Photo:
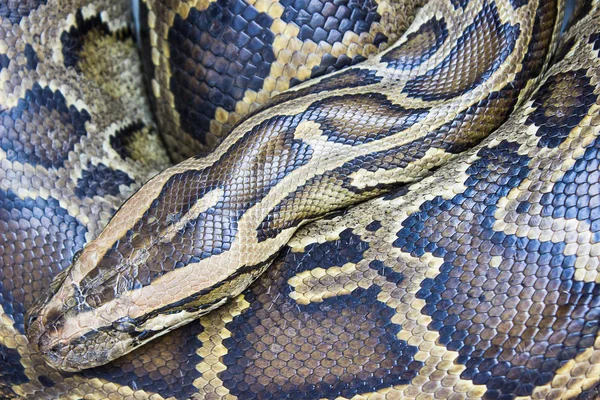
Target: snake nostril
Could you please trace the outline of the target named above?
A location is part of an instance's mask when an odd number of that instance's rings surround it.
[[[24,325],[25,331],[29,331],[36,322],[38,319],[38,315],[36,314],[32,315],[30,315],[25,318]]]
[[[51,348],[45,353],[46,357],[53,363],[57,363],[60,358],[59,356],[60,350],[62,346],[58,345],[56,345]]]

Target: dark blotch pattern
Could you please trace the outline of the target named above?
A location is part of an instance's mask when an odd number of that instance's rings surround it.
[[[83,247],[87,230],[64,210],[56,199],[29,198],[21,199],[14,192],[0,190],[0,250],[1,248],[0,261],[3,266],[0,278],[0,304],[5,313],[12,317],[18,330],[23,333],[23,315],[26,310],[45,288],[49,287],[51,278],[68,265],[74,253]]]
[[[431,57],[443,44],[448,36],[448,31],[444,19],[434,18],[424,24],[415,32],[409,34],[404,43],[385,54],[381,59],[383,62],[387,62],[388,67],[394,69],[411,69],[420,65]]]
[[[119,155],[124,161],[127,158],[132,156],[132,152],[129,147],[135,142],[135,135],[142,130],[146,126],[140,121],[130,124],[116,131],[115,134],[111,135],[109,139],[111,146]]]
[[[5,346],[0,343],[0,396],[6,396],[6,398],[16,398],[16,396],[9,387],[29,382],[29,378],[25,374],[24,369],[20,362],[21,358],[17,350]]]
[[[109,28],[107,24],[102,21],[99,14],[85,20],[80,9],[75,13],[76,25],[61,34],[62,52],[65,66],[73,68],[80,72],[78,65],[80,58],[80,54],[83,49],[86,39],[86,35],[95,30],[105,35],[109,35]]]
[[[74,192],[79,198],[87,197],[92,198],[95,196],[102,196],[109,195],[116,196],[120,194],[120,185],[128,186],[132,185],[135,181],[124,172],[119,170],[115,170],[101,163],[95,165],[88,163],[87,168],[82,171],[82,177],[78,179],[76,188]]]
[[[225,326],[233,335],[222,342],[228,350],[222,361],[228,367],[218,375],[228,389],[241,399],[267,398],[288,399],[334,399],[339,396],[349,398],[355,395],[407,383],[418,373],[423,364],[413,359],[418,349],[396,338],[401,327],[391,322],[394,311],[376,299],[380,289],[376,286],[366,289],[356,289],[352,293],[328,298],[321,302],[304,305],[297,304],[289,295],[292,289],[286,282],[296,274],[325,266],[339,266],[360,261],[369,245],[348,229],[341,233],[339,240],[309,246],[304,253],[289,253],[246,292],[245,298],[250,304],[250,308]],[[402,280],[401,274],[391,274],[385,266],[377,264],[372,267],[391,280]],[[279,290],[266,290],[270,287]]]
[[[522,63],[522,71],[517,73],[517,82],[523,83],[538,76],[541,71],[548,56],[553,32],[558,16],[558,10],[556,1],[541,1],[538,6],[532,32],[532,37],[529,43],[528,48]]]
[[[519,27],[501,23],[495,3],[486,3],[471,25],[467,27],[448,56],[438,65],[424,74],[408,81],[402,91],[410,97],[417,97],[428,101],[446,99],[464,94],[484,82],[503,64],[505,60],[512,52],[520,32]]]
[[[547,79],[535,95],[533,106],[535,110],[529,115],[526,124],[534,124],[540,128],[535,135],[539,137],[538,147],[545,147],[554,148],[560,145],[567,137],[573,128],[579,124],[588,113],[589,109],[597,100],[597,96],[594,92],[594,86],[591,85],[590,78],[586,76],[586,69],[556,74]]]
[[[423,157],[427,148],[423,146],[422,139],[393,149],[359,157],[332,171],[328,171],[311,179],[285,198],[266,216],[257,229],[257,237],[260,242],[277,236],[282,230],[299,225],[302,221],[320,216],[332,210],[346,207],[389,190],[389,185],[357,189],[350,182],[350,174],[362,168],[369,170],[404,168],[411,162]],[[406,110],[402,107],[391,104],[384,95],[376,94],[335,96],[323,101],[317,101],[307,108],[306,112],[299,115],[300,120],[314,121],[318,123],[324,135],[328,136],[328,140],[353,146],[384,138],[407,129],[424,118],[428,111],[424,109]],[[324,198],[320,194],[324,186],[328,188],[328,197]]]
[[[404,274],[396,272],[391,268],[385,265],[382,261],[375,260],[370,262],[369,266],[374,270],[378,272],[378,274],[386,278],[387,281],[393,283],[398,284],[402,283],[404,279]]]
[[[452,122],[444,125],[420,139],[391,149],[360,156],[338,168],[313,178],[282,200],[264,219],[258,229],[257,236],[260,241],[277,236],[282,230],[299,225],[303,220],[314,217],[316,209],[342,208],[397,188],[402,177],[400,170],[405,168],[412,162],[422,159],[431,148],[444,149],[447,153],[457,154],[470,148],[484,138],[506,119],[514,107],[522,82],[517,81],[510,83],[500,91],[491,93],[487,98],[459,113]],[[379,170],[398,170],[395,183],[380,183],[375,186],[358,187],[352,184],[351,175],[361,169],[371,172]],[[384,113],[379,115],[370,110],[369,115],[380,121],[386,121],[396,132],[396,122]],[[393,106],[398,108],[395,112],[397,119],[408,121],[407,116],[399,106]],[[320,194],[324,186],[328,187],[328,198],[324,200]],[[369,135],[365,135],[359,142],[363,142],[369,139]],[[356,131],[368,133],[368,129],[361,129]],[[421,110],[409,110],[418,115]],[[361,126],[353,122],[348,125]],[[423,176],[429,171],[422,171]]]
[[[27,67],[31,70],[35,70],[37,67],[38,62],[38,58],[36,53],[32,46],[30,44],[26,44],[25,47],[24,53],[26,57],[27,63]]]
[[[577,400],[597,400],[600,396],[600,383],[598,383],[589,388],[584,389],[577,397]]]
[[[317,83],[302,89],[294,91],[286,91],[278,95],[271,100],[262,108],[257,111],[257,112],[263,109],[272,107],[276,105],[312,94],[316,94],[326,92],[331,92],[346,88],[356,88],[370,85],[378,83],[382,80],[382,77],[376,75],[376,70],[360,69],[352,69],[340,74],[324,78]]]
[[[600,139],[596,139],[586,150],[582,158],[578,159],[572,168],[566,172],[562,178],[556,182],[551,191],[542,196],[540,203],[543,207],[539,215],[545,217],[573,219],[587,223],[594,234],[592,240],[596,243],[600,243]],[[527,203],[523,203],[523,213],[527,208]]]
[[[315,43],[325,42],[331,45],[342,42],[345,33],[349,31],[359,35],[370,30],[373,23],[380,21],[381,17],[377,12],[377,3],[372,0],[339,0],[335,1],[315,0],[283,0],[281,3],[285,8],[281,18],[286,23],[294,23],[300,28],[298,39],[302,41],[310,40]],[[364,60],[362,56],[349,57],[345,55],[336,57],[328,53],[324,55],[320,66],[314,67],[311,73],[311,78],[317,77],[330,72],[341,69],[345,66],[355,64]],[[386,35],[380,34],[373,43],[377,46],[387,40]]]
[[[356,55],[351,58],[343,54],[337,58],[328,53],[323,56],[320,66],[312,67],[310,79],[313,79],[329,73],[337,71],[349,66],[359,64],[367,59],[361,55]],[[292,87],[302,82],[302,81],[296,78],[292,78],[290,81],[290,87]],[[384,35],[380,35],[385,37],[385,39],[382,38],[379,42],[380,43],[388,40]],[[379,44],[374,41],[374,44]]]
[[[455,9],[462,8],[464,9],[469,4],[470,0],[450,0],[451,4],[453,5]]]
[[[164,398],[174,398],[178,400],[186,400],[199,391],[193,384],[194,380],[201,376],[200,372],[195,369],[201,358],[195,351],[203,346],[197,337],[203,330],[201,325],[197,321],[152,341],[152,345],[143,347],[107,365],[82,372],[84,376],[91,379],[96,378],[102,379],[131,387],[134,391],[142,388],[147,391],[160,393]]]
[[[286,7],[281,18],[285,23],[294,22],[300,29],[298,40],[310,40],[316,43],[326,42],[332,45],[337,42],[341,42],[345,32],[350,31],[358,35],[369,31],[373,22],[379,22],[381,17],[377,12],[377,3],[372,0],[341,0],[333,2],[321,0],[282,0],[281,4]]]
[[[365,228],[367,231],[374,232],[380,229],[382,225],[381,226],[381,221],[375,220],[367,225]]]
[[[32,89],[26,91],[25,98],[19,100],[17,105],[9,110],[0,111],[0,146],[7,154],[7,160],[56,168],[61,167],[81,136],[87,135],[85,124],[92,119],[86,110],[77,110],[73,105],[67,106],[65,99],[59,90],[55,92],[47,87],[43,88],[35,82]]]
[[[9,68],[8,67],[10,63],[10,60],[6,54],[0,54],[0,71],[5,68]]]
[[[407,129],[425,118],[428,113],[428,109],[406,109],[393,103],[384,95],[377,93],[366,93],[368,94],[335,96],[312,103],[301,116],[302,120],[316,122],[329,141],[353,146],[357,146],[384,138]]]
[[[55,384],[55,382],[51,379],[48,377],[44,375],[40,375],[39,377],[38,375],[38,381],[45,387],[53,387]]]
[[[144,75],[144,81],[148,95],[147,97],[155,116],[156,114],[156,99],[153,94],[152,85],[152,80],[155,79],[155,67],[152,58],[152,48],[150,36],[150,32],[151,30],[148,24],[150,13],[150,11],[146,2],[141,0],[137,2],[139,9],[139,28],[138,35],[140,51],[140,55],[142,63]]]
[[[563,39],[558,45],[557,49],[554,54],[552,61],[552,65],[564,59],[567,54],[572,50],[576,43],[576,37],[572,37],[568,39]]]
[[[37,10],[41,6],[46,4],[48,0],[4,0],[0,2],[0,17],[9,21],[13,24],[19,24],[22,18],[29,16],[30,12]]]
[[[596,32],[596,33],[591,34],[588,40],[589,43],[593,45],[594,46],[592,46],[595,51],[599,51],[600,54],[600,32]]]
[[[511,4],[515,10],[529,3],[529,0],[511,0]]]
[[[170,88],[175,98],[175,107],[180,115],[181,126],[188,134],[204,143],[204,133],[210,131],[210,122],[214,117],[218,106],[228,111],[234,111],[236,103],[242,99],[247,88],[258,92],[263,86],[264,79],[269,75],[272,63],[275,59],[272,47],[274,35],[270,28],[274,20],[267,14],[259,12],[243,0],[219,0],[210,4],[207,10],[202,11],[192,8],[186,20],[177,15],[168,36],[172,74]]]
[[[495,147],[479,150],[479,158],[467,171],[466,190],[449,200],[438,197],[424,203],[403,222],[394,245],[416,257],[429,253],[444,260],[437,278],[425,278],[417,295],[427,303],[421,311],[432,318],[429,328],[440,332],[440,343],[460,355],[456,362],[467,366],[461,377],[488,387],[485,399],[510,399],[531,394],[535,387],[550,382],[559,368],[585,349],[594,345],[600,314],[600,285],[573,280],[575,256],[564,256],[565,243],[542,242],[493,230],[496,203],[529,175],[528,158],[517,153],[518,145],[504,141]],[[492,264],[494,256],[503,260],[499,265]],[[449,231],[448,226],[458,227]]]
[[[383,196],[382,197],[383,200],[391,200],[402,197],[408,193],[408,185],[403,185],[398,188],[396,188],[387,194]]]

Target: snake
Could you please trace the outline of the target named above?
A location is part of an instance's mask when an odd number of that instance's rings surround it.
[[[205,109],[204,99],[177,104],[185,60],[166,44],[175,25],[195,39],[202,35],[179,23],[191,17],[201,27],[208,15],[233,27],[241,23],[224,9],[271,23],[272,32],[288,35],[286,23],[317,5],[298,2],[294,12],[281,12],[289,3],[254,2],[250,11],[240,2],[148,4],[140,8],[149,25],[140,29],[141,47],[154,47],[139,60],[127,3],[71,1],[49,4],[9,3],[1,10],[0,76],[3,80],[1,183],[2,291],[0,317],[0,395],[9,398],[392,398],[597,398],[599,389],[598,288],[597,96],[600,6],[594,1],[580,1],[567,33],[559,39],[564,5],[562,1],[434,0],[422,6],[396,42],[368,59],[327,75],[330,57],[315,58],[311,68],[286,73],[272,100],[249,87],[234,110],[221,101],[209,125],[183,123]],[[159,173],[166,165],[220,141],[214,151],[187,159]],[[198,59],[198,52],[184,40],[181,48]],[[178,126],[168,132],[154,127],[152,109],[160,126]],[[315,79],[299,85],[290,77],[307,78],[314,73]],[[173,151],[179,137],[185,150]]]
[[[116,358],[220,306],[248,287],[269,265],[275,255],[303,222],[320,217],[327,213],[387,192],[390,186],[417,180],[485,135],[480,127],[494,127],[499,123],[468,120],[469,107],[488,101],[487,111],[499,120],[511,107],[510,101],[518,102],[517,87],[527,84],[535,67],[528,64],[534,59],[541,67],[549,53],[544,45],[545,54],[521,52],[524,61],[500,63],[530,46],[518,42],[522,30],[533,32],[535,19],[502,23],[497,4],[484,4],[471,11],[450,4],[447,11],[461,13],[463,35],[441,61],[451,75],[440,83],[430,83],[426,74],[443,77],[425,60],[426,73],[412,74],[393,68],[399,58],[393,46],[375,59],[296,89],[277,97],[262,110],[240,122],[211,154],[187,159],[153,177],[121,206],[99,236],[86,246],[32,307],[26,325],[27,334],[52,365],[68,371],[100,365]],[[473,60],[474,70],[461,73],[464,79],[452,78],[453,65],[462,57],[462,49],[483,57]],[[482,24],[499,28],[483,35],[481,51],[472,41],[480,35],[476,27]],[[555,24],[549,23],[547,32],[530,36],[550,43]],[[449,129],[447,125],[463,118],[473,129]],[[435,43],[443,41],[444,27],[434,26]],[[452,15],[436,18],[432,25],[449,24]],[[525,7],[519,7],[513,16],[536,14]],[[390,100],[400,92],[408,99],[404,102]],[[525,69],[524,73],[504,70],[501,66]],[[490,90],[480,94],[482,81]],[[455,108],[449,117],[448,108]]]

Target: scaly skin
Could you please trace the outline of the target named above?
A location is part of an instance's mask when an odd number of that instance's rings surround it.
[[[522,5],[507,1],[471,1],[462,5],[442,0],[431,1],[421,10],[405,36],[395,45],[371,60],[307,84],[277,98],[239,124],[215,152],[203,158],[191,158],[155,176],[120,208],[103,232],[85,247],[80,256],[30,312],[28,335],[50,364],[67,372],[104,364],[214,309],[239,294],[262,273],[301,224],[389,191],[395,185],[416,181],[487,136],[506,119],[521,96],[527,96],[537,76],[551,56],[551,46],[561,23],[562,3],[532,1]]]

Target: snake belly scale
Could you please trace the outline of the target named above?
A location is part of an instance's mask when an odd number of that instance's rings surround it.
[[[3,103],[17,105],[5,112],[2,161],[3,241],[0,389],[5,397],[126,398],[592,398],[597,395],[597,320],[596,178],[598,11],[595,2],[580,2],[577,14],[585,19],[571,28],[554,52],[562,18],[562,1],[447,1],[427,2],[398,43],[369,60],[285,92],[240,122],[216,150],[203,158],[194,157],[154,177],[118,210],[103,232],[98,230],[135,187],[167,163],[160,146],[141,93],[140,69],[126,22],[127,11],[112,4],[65,4],[65,18],[53,15],[45,5],[6,8],[4,40],[8,45]],[[27,122],[62,113],[65,127],[48,131],[79,133],[82,143],[59,146],[17,146],[36,133]],[[73,249],[88,244],[31,307],[42,286],[19,291],[18,265],[25,259],[44,259],[32,276],[66,268]],[[23,28],[38,23],[48,12],[57,21],[61,46],[41,35],[28,38]],[[107,66],[86,52],[90,47],[111,48],[124,63]],[[97,123],[103,112],[121,114],[122,123]],[[28,342],[24,335],[23,303],[29,306]],[[89,93],[76,82],[83,77],[96,84]],[[185,327],[156,338],[214,308],[218,308]],[[345,213],[329,213],[383,194]],[[166,85],[156,70],[149,86]],[[63,372],[101,365],[128,352],[112,363],[77,373]],[[133,100],[118,90],[126,85],[137,93]],[[538,84],[538,76],[552,59],[554,65]],[[239,294],[273,262],[273,266],[249,289]],[[9,227],[31,236],[10,238]],[[10,37],[27,38],[12,50]],[[460,155],[499,127],[483,144]],[[43,169],[45,180],[30,178]],[[12,75],[27,76],[19,86]],[[123,83],[104,79],[122,75]],[[156,50],[151,63],[161,66]],[[189,141],[190,132],[175,132]]]

